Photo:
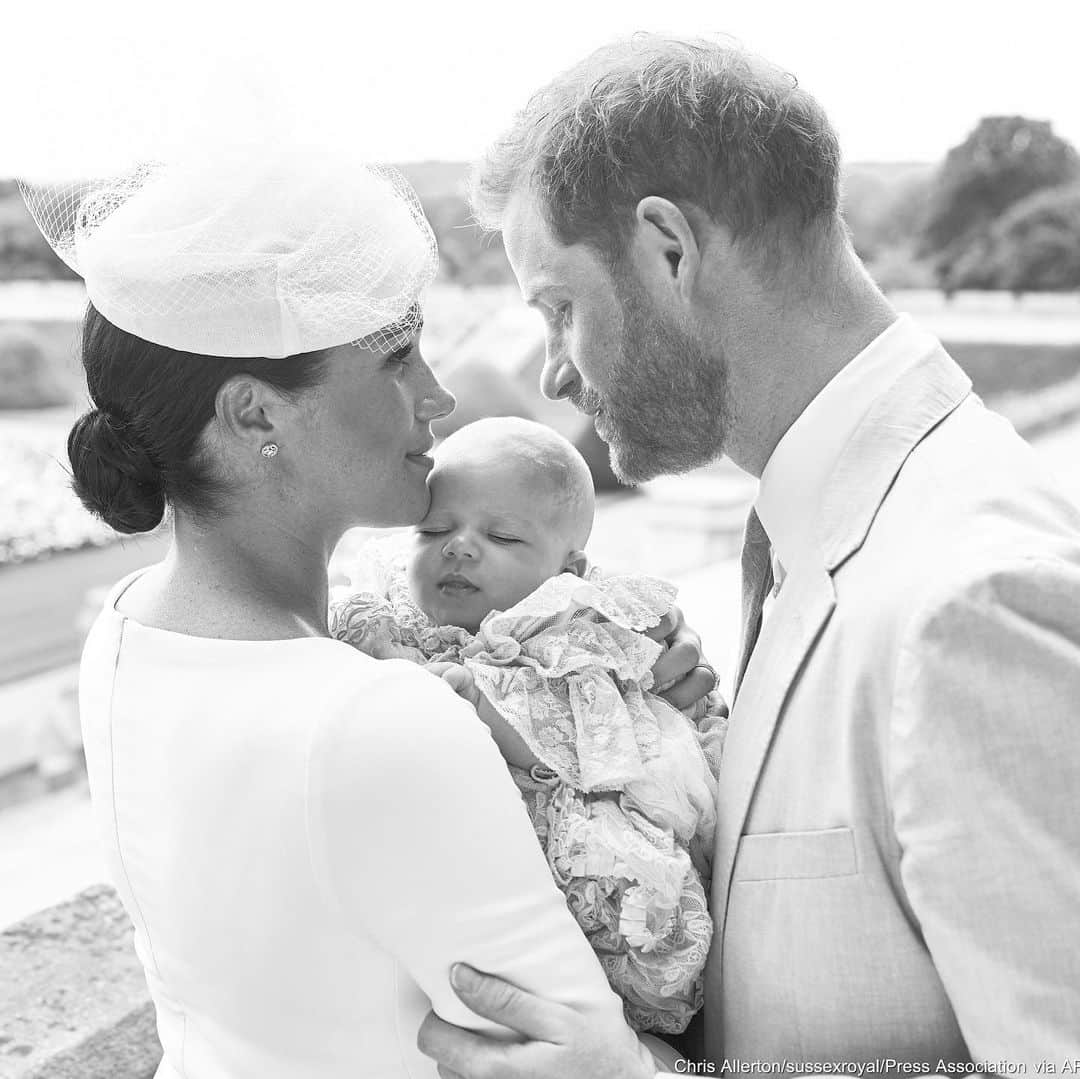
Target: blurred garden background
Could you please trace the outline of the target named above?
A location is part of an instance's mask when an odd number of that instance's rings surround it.
[[[844,210],[855,247],[882,288],[903,306],[933,322],[984,398],[1011,407],[1023,397],[1064,388],[1080,374],[1080,344],[1071,340],[1080,311],[1080,154],[1045,121],[1007,116],[981,118],[966,139],[937,164],[852,163],[844,171]],[[80,282],[41,239],[13,180],[0,181],[0,502],[0,568],[117,539],[72,500],[59,459],[69,418],[86,397],[78,361],[79,320],[86,301]],[[539,321],[520,305],[499,236],[484,235],[472,224],[466,194],[467,164],[428,162],[401,166],[417,190],[439,241],[441,263],[438,281],[427,297],[426,352],[444,375],[464,389],[456,425],[481,413],[515,410],[543,414],[585,444],[586,434],[564,408],[548,409],[537,393],[535,374],[542,357]],[[476,370],[491,365],[511,376],[515,392],[490,400]],[[595,452],[589,452],[604,487],[611,482]]]
[[[121,538],[84,511],[70,490],[64,442],[72,420],[87,404],[77,355],[85,291],[39,236],[0,154],[0,927],[101,877],[80,759],[74,672],[82,638],[102,588],[163,554],[168,534]],[[940,336],[984,398],[1030,439],[1070,493],[1080,499],[1077,456],[1080,451],[1080,157],[1067,136],[1044,116],[970,108],[954,137],[913,161],[881,122],[857,146],[885,148],[901,160],[852,160],[844,168],[844,212],[856,248],[897,309],[909,311]],[[709,658],[729,675],[738,616],[737,551],[756,482],[725,460],[685,477],[662,478],[634,492],[616,485],[590,423],[565,405],[546,402],[537,391],[543,350],[541,321],[521,303],[498,237],[484,236],[471,222],[466,195],[468,165],[462,160],[409,161],[399,165],[416,188],[440,243],[441,273],[425,299],[424,353],[459,400],[459,409],[439,433],[485,414],[524,414],[552,424],[577,443],[592,466],[602,498],[590,554],[598,564],[646,570],[675,580],[689,621],[701,630]],[[459,49],[444,79],[450,98],[457,79],[477,54]],[[333,570],[342,580],[363,534],[344,540]],[[905,87],[874,86],[873,94],[899,101]],[[549,74],[553,66],[536,52],[523,62]],[[512,64],[491,46],[487,65]],[[418,135],[439,146],[433,125]],[[853,124],[841,109],[841,137]],[[852,82],[850,97],[871,92]],[[130,64],[148,63],[135,49]]]

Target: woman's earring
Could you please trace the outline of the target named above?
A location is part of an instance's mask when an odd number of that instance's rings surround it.
[[[266,442],[261,449],[261,454],[268,459],[277,455],[279,448],[277,444],[273,442]]]

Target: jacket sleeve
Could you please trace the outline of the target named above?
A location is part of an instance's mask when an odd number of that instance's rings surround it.
[[[1050,558],[1026,560],[970,574],[964,586],[938,598],[913,622],[899,656],[889,751],[889,778],[903,883],[974,1060],[1026,1062],[1032,1074],[1038,1061],[1080,1057],[1080,567]]]
[[[501,1030],[464,1007],[448,983],[451,964],[461,960],[546,998],[582,1009],[621,1012],[621,1005],[555,885],[519,793],[488,731],[471,708],[439,679],[404,661],[388,660],[355,693],[345,693],[329,712],[312,745],[309,769],[309,831],[314,867],[337,914],[362,933],[372,935],[408,972],[444,1020],[470,1029]]]

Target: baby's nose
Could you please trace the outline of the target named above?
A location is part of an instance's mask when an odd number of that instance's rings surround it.
[[[444,557],[462,557],[471,558],[475,557],[475,545],[470,542],[467,537],[459,533],[452,535],[444,546],[443,551]]]

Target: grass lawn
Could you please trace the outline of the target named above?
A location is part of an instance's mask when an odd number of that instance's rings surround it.
[[[1080,344],[1024,344],[962,341],[945,341],[946,348],[972,379],[975,391],[990,401],[996,396],[1038,391],[1080,375]],[[40,341],[52,371],[70,391],[74,401],[81,404],[86,394],[79,361],[80,323],[66,321],[34,321],[14,323],[0,322],[0,329],[9,326],[27,330]],[[468,346],[468,340],[451,342],[449,338],[446,343],[451,351]],[[993,333],[993,319],[988,321],[988,332]],[[451,312],[441,312],[444,321]]]
[[[1080,344],[1066,345],[1024,345],[964,342],[946,343],[945,347],[971,378],[976,392],[990,403],[997,396],[1035,392],[1080,375]]]

